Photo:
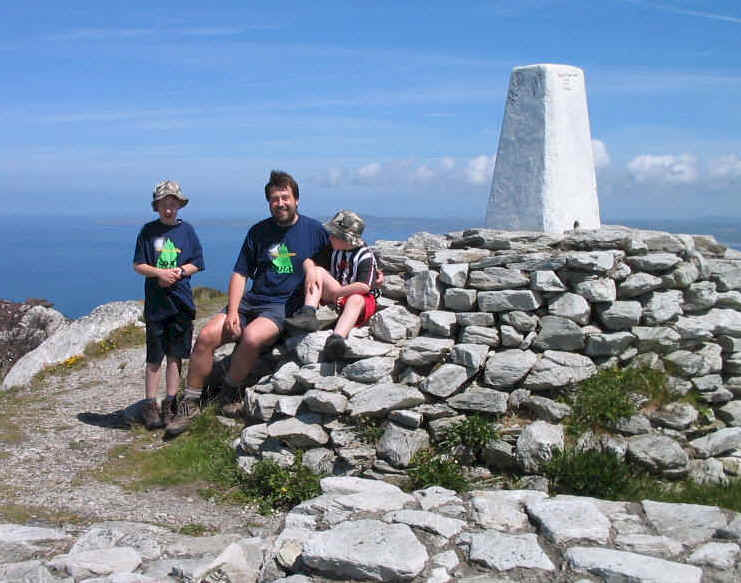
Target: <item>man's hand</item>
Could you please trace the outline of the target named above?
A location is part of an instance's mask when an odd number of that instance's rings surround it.
[[[168,287],[172,285],[181,279],[181,270],[178,268],[171,269],[161,269],[157,275],[158,283],[160,287]]]
[[[241,334],[241,324],[238,312],[232,313],[227,312],[226,318],[224,324],[225,336],[235,340],[239,338]]]

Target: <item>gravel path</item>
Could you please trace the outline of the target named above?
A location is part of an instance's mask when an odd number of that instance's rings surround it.
[[[36,389],[26,388],[10,396],[3,396],[5,421],[16,425],[16,438],[4,441],[0,432],[0,492],[5,512],[10,508],[27,512],[30,521],[54,522],[56,517],[67,522],[71,517],[85,524],[106,520],[126,520],[155,523],[177,529],[190,524],[202,525],[215,532],[272,530],[280,520],[278,516],[266,520],[248,508],[212,503],[185,488],[154,488],[144,492],[131,492],[119,486],[96,479],[95,473],[108,459],[112,448],[137,441],[137,433],[124,425],[123,409],[143,398],[143,376],[145,348],[115,350],[104,358],[91,360],[83,367],[61,376],[48,377]],[[163,447],[160,429],[150,447]]]

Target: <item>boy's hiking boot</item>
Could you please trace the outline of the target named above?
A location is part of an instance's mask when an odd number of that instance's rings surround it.
[[[170,399],[166,398],[162,401],[161,406],[162,422],[164,426],[166,426],[171,423],[175,416],[176,412],[176,399],[174,398]]]
[[[232,418],[237,418],[241,417],[241,412],[243,407],[242,400],[242,395],[239,387],[231,387],[225,384],[223,384],[220,390],[217,394],[214,400],[224,416]]]
[[[336,360],[342,357],[346,350],[346,345],[345,338],[338,334],[334,333],[328,337],[324,347],[324,354],[328,360]]]
[[[164,426],[155,400],[146,400],[141,409],[141,413],[146,429],[150,430],[162,428]]]
[[[286,322],[296,328],[307,331],[314,331],[318,330],[320,326],[320,322],[317,316],[316,309],[311,306],[305,306],[307,305],[301,307],[290,317],[286,319]]]
[[[200,414],[201,410],[200,405],[200,401],[194,399],[182,398],[178,406],[176,415],[166,427],[165,432],[165,437],[168,438],[176,437],[185,431],[190,425],[193,419]]]

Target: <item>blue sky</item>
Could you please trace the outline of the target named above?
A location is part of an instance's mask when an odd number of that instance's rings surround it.
[[[3,2],[0,22],[0,213],[76,213],[135,216],[146,214],[153,184],[165,178],[177,179],[192,198],[190,216],[251,216],[265,213],[262,188],[271,168],[284,168],[299,179],[303,211],[323,215],[342,207],[380,216],[460,216],[483,220],[510,72],[514,66],[545,62],[572,64],[585,70],[603,219],[635,218],[741,217],[741,4],[736,0],[599,0],[535,0],[472,2],[277,2],[140,2],[42,1]]]

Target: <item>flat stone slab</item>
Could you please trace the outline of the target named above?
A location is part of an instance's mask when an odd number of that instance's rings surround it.
[[[39,527],[24,526],[16,524],[7,523],[5,524],[0,524],[0,543],[32,543],[39,542],[64,540],[72,537],[63,531],[58,529]]]
[[[610,529],[610,521],[590,500],[558,497],[527,504],[527,510],[532,519],[541,525],[541,533],[551,541],[557,544],[567,544],[576,540],[589,541],[598,544],[605,544],[609,541]]]
[[[419,390],[404,385],[390,383],[375,385],[354,395],[349,402],[350,415],[354,417],[363,415],[374,416],[385,416],[390,410],[411,408],[425,402],[425,397]]]
[[[494,530],[488,530],[482,533],[474,533],[461,537],[462,542],[469,541],[469,559],[474,562],[482,564],[488,568],[500,571],[506,571],[517,568],[541,569],[548,571],[554,571],[555,567],[538,543],[536,535],[532,533],[515,535],[501,533]]]
[[[642,505],[647,518],[659,535],[663,535],[688,545],[694,545],[705,542],[712,538],[717,529],[726,527],[728,520],[718,507],[689,504],[678,504],[649,501],[643,501]]]
[[[434,512],[415,510],[401,510],[388,513],[384,516],[384,521],[392,523],[399,523],[424,530],[448,539],[459,534],[466,525],[465,521],[452,518]]]
[[[88,578],[95,575],[107,575],[115,573],[125,573],[134,571],[141,563],[141,557],[137,551],[130,547],[114,547],[116,548],[102,549],[82,552],[73,554],[59,555],[49,561],[49,565],[56,569],[67,573],[77,580]]]
[[[529,524],[528,516],[525,510],[525,505],[529,503],[535,503],[544,499],[547,495],[542,492],[530,490],[503,490],[487,491],[473,491],[471,501],[474,521],[481,527],[506,532],[513,532],[527,528]]]
[[[343,523],[332,529],[314,534],[303,546],[301,558],[308,567],[324,575],[374,581],[402,581],[411,580],[423,570],[429,557],[425,548],[417,539],[409,526],[402,524],[389,524],[376,520],[360,520]]]
[[[696,567],[638,554],[601,548],[574,547],[567,550],[566,556],[569,563],[575,570],[584,570],[607,581],[639,583],[700,583],[702,578],[702,570]]]
[[[727,427],[691,441],[690,444],[694,449],[697,456],[701,458],[716,457],[732,451],[741,448],[741,427]]]

